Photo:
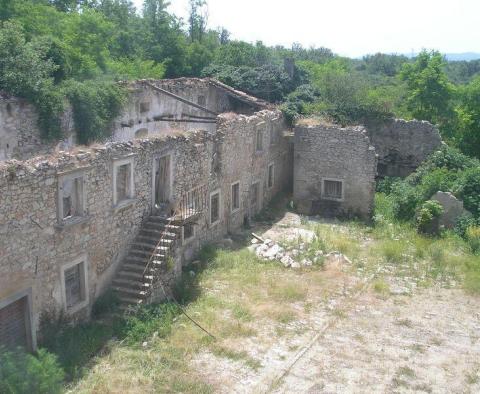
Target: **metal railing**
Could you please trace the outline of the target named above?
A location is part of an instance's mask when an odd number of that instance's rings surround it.
[[[174,259],[174,250],[181,234],[173,231],[175,235],[172,240],[170,237],[173,223],[180,226],[186,221],[197,218],[199,214],[203,213],[207,207],[207,185],[202,185],[192,189],[181,197],[174,212],[170,217],[166,219],[166,223],[159,239],[149,258],[142,275],[142,283],[148,283],[149,285],[145,290],[146,295],[145,299],[151,296],[154,284],[161,279],[162,267],[155,267],[153,263],[157,260],[159,252],[163,254],[162,262],[167,265],[170,258]],[[164,242],[169,239],[173,242]],[[164,249],[160,249],[163,245]]]

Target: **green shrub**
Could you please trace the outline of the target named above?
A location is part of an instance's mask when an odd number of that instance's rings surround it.
[[[388,177],[388,176],[383,179],[378,181],[376,184],[376,191],[379,193],[383,193],[387,195],[389,195],[392,191],[393,186],[396,182],[401,181],[401,179],[397,177]]]
[[[403,220],[410,220],[414,217],[417,207],[421,200],[419,192],[416,188],[404,181],[395,183],[392,187],[391,194],[393,198],[393,212],[396,219]]]
[[[461,215],[457,220],[454,230],[456,234],[463,238],[465,238],[467,229],[470,227],[475,226],[478,224],[480,224],[479,221],[470,215]]]
[[[111,324],[94,322],[81,324],[71,327],[64,320],[60,318],[59,320],[42,321],[42,335],[44,339],[42,345],[52,353],[56,354],[59,362],[65,371],[69,380],[82,376],[84,367],[93,356],[97,354],[110,338],[114,335],[115,327]]]
[[[466,240],[473,253],[477,253],[480,252],[480,227],[478,226],[470,226],[466,231]]]
[[[94,141],[99,141],[104,139],[110,135],[112,121],[119,115],[125,101],[126,95],[124,89],[117,84],[112,82],[92,81],[80,82],[74,81],[70,81],[63,86],[67,97],[72,105],[75,124],[79,144],[87,144]]]
[[[169,303],[165,303],[163,304],[152,304],[139,309],[135,315],[128,316],[123,327],[123,331],[121,336],[125,338],[126,342],[130,344],[138,344],[150,338],[155,332],[161,338],[167,336],[171,331],[173,321],[175,317],[179,315],[180,310],[175,304]]]
[[[480,218],[480,166],[476,166],[466,170],[461,179],[458,193],[459,197],[463,200],[465,208],[473,214],[476,218]]]
[[[92,316],[97,317],[110,313],[116,310],[116,309],[119,304],[119,299],[116,293],[111,290],[108,290],[98,298],[95,302],[92,307]]]
[[[441,204],[437,201],[433,200],[427,200],[421,207],[418,213],[416,218],[417,230],[422,233],[433,234],[438,232],[438,220],[439,216],[443,213],[443,208]]]
[[[12,352],[0,347],[0,393],[5,394],[53,394],[62,392],[62,385],[64,377],[64,373],[59,365],[55,356],[42,349],[39,350],[35,356],[27,353],[20,348]]]

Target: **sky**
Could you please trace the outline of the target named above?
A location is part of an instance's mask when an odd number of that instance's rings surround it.
[[[355,57],[378,52],[407,54],[425,49],[435,49],[445,53],[480,52],[480,0],[208,0],[209,28],[215,28],[221,25],[231,32],[231,38],[254,42],[258,40],[269,46],[279,44],[289,47],[293,42],[298,42],[305,46],[328,47],[339,55]],[[171,4],[170,8],[177,16],[186,17],[188,0],[170,0]],[[141,6],[143,0],[134,0],[137,6]]]

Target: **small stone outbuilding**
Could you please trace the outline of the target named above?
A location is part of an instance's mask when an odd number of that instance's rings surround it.
[[[326,125],[296,127],[294,139],[294,200],[299,213],[329,217],[358,217],[364,219],[370,219],[373,210],[377,161],[374,147],[371,145],[364,127],[345,127]]]

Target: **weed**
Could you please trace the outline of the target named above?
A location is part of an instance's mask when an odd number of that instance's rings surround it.
[[[384,296],[388,294],[389,294],[390,290],[389,284],[383,279],[379,279],[374,282],[373,287],[374,291],[379,294]]]

